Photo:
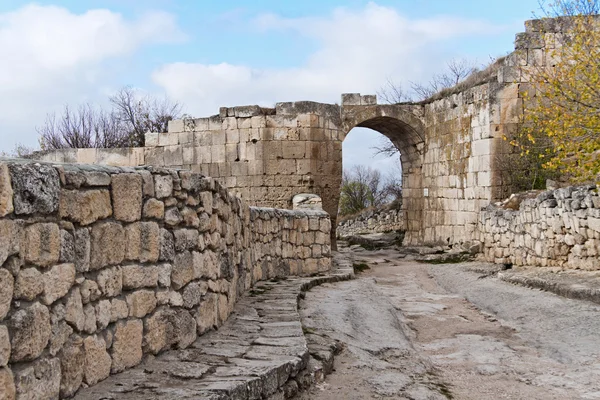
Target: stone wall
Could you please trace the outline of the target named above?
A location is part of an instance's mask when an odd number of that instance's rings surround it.
[[[251,208],[213,179],[189,171],[154,168],[122,168],[95,166],[57,165],[0,159],[0,398],[40,399],[72,396],[81,385],[93,385],[109,376],[138,364],[145,354],[155,354],[169,348],[186,348],[201,334],[222,324],[227,318],[236,300],[257,281],[291,275],[309,275],[330,270],[330,219],[324,211]]]
[[[484,243],[483,255],[487,261],[504,264],[596,270],[600,269],[600,198],[596,185],[564,188],[532,194],[521,202],[518,210],[510,210],[501,204],[491,205],[481,212],[479,219],[480,240]],[[505,204],[510,205],[512,200]]]
[[[366,210],[357,215],[342,219],[338,224],[336,232],[338,237],[345,237],[359,234],[380,233],[385,232],[405,230],[404,212],[399,208],[388,205],[379,208]]]
[[[478,211],[491,202],[502,199],[512,192],[515,186],[511,157],[518,156],[503,138],[512,136],[519,127],[526,104],[524,93],[535,95],[529,82],[530,69],[554,64],[554,49],[562,45],[570,24],[568,17],[525,22],[526,31],[516,36],[515,51],[484,72],[476,74],[457,86],[421,103],[411,104],[379,105],[374,95],[344,94],[340,105],[322,104],[308,101],[279,103],[273,109],[256,106],[223,107],[216,116],[170,122],[168,133],[147,133],[145,148],[107,150],[103,149],[64,150],[37,155],[47,161],[94,163],[131,166],[144,165],[184,168],[217,178],[223,185],[241,196],[251,205],[285,208],[291,208],[293,195],[300,193],[315,193],[323,199],[323,209],[331,214],[335,232],[342,173],[342,142],[354,127],[372,128],[388,137],[400,151],[403,174],[403,217],[406,222],[406,244],[459,244],[477,239]]]

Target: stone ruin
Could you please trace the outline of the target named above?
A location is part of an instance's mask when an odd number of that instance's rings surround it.
[[[597,195],[591,189],[546,195],[525,203],[521,211],[481,210],[511,193],[512,181],[502,173],[502,157],[513,152],[501,137],[517,130],[524,107],[523,93],[530,85],[522,69],[550,62],[544,55],[559,43],[566,26],[561,21],[527,21],[526,32],[517,36],[516,51],[467,83],[419,104],[379,105],[374,95],[344,94],[340,105],[305,102],[278,103],[273,109],[256,106],[221,108],[217,116],[171,122],[167,133],[147,133],[145,148],[109,149],[70,149],[36,154],[40,161],[0,160],[0,399],[70,397],[82,386],[91,386],[112,374],[139,364],[144,355],[189,346],[199,335],[223,323],[242,294],[260,280],[323,273],[330,270],[342,173],[342,141],[353,127],[367,127],[385,134],[400,150],[403,174],[403,202],[397,218],[406,232],[405,244],[461,244],[482,240],[489,261],[553,265],[581,259],[594,269],[598,237]],[[297,210],[292,210],[295,195],[312,192],[322,199],[322,212],[318,198],[308,195],[296,197]],[[554,235],[555,248],[539,244],[549,235]],[[522,223],[529,223],[530,236],[522,232]]]
[[[68,149],[37,155],[42,161],[133,166],[149,165],[190,170],[217,179],[228,189],[244,198],[251,205],[291,209],[293,195],[301,193],[315,193],[323,199],[323,207],[331,216],[335,232],[342,174],[342,141],[354,127],[372,128],[388,137],[400,151],[403,175],[403,214],[406,244],[460,244],[478,239],[477,227],[479,211],[490,203],[508,196],[512,190],[512,181],[502,171],[502,157],[514,151],[502,138],[518,128],[524,105],[523,92],[528,86],[526,74],[521,74],[522,68],[544,62],[544,54],[555,46],[564,27],[559,23],[543,26],[534,21],[528,21],[525,33],[517,35],[516,51],[460,86],[422,103],[387,105],[378,104],[375,95],[342,94],[341,105],[325,104],[307,101],[279,103],[273,109],[256,106],[222,107],[218,115],[206,118],[171,121],[167,133],[147,133],[145,148],[109,149]]]

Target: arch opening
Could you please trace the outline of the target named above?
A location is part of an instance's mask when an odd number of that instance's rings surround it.
[[[422,225],[424,198],[427,194],[423,192],[422,177],[422,172],[424,141],[424,131],[421,121],[413,115],[397,108],[401,106],[377,106],[365,113],[364,106],[359,113],[343,110],[342,114],[344,123],[342,143],[354,128],[367,128],[388,138],[399,151],[399,161],[401,170],[402,202],[401,209],[406,236],[404,242],[406,244],[414,244],[422,242]],[[329,205],[323,204],[331,215],[337,215],[340,196],[339,189]],[[340,167],[338,182],[340,189],[342,182],[342,171]],[[337,217],[334,224],[337,225]],[[353,131],[352,135],[357,135]]]

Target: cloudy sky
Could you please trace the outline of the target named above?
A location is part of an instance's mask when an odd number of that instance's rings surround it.
[[[198,117],[216,114],[220,106],[255,104],[271,106],[280,101],[310,100],[334,103],[346,92],[376,93],[389,80],[409,86],[409,82],[425,82],[452,58],[468,58],[482,64],[513,49],[514,36],[538,8],[538,0],[381,0],[375,1],[343,0],[232,0],[214,1],[202,0],[66,0],[40,1],[0,0],[0,151],[10,151],[18,143],[33,147],[37,146],[36,126],[42,124],[47,114],[61,109],[64,105],[85,102],[104,104],[108,96],[123,85],[131,85],[151,93],[164,94],[185,104],[185,113]],[[372,159],[369,148],[377,144],[380,133],[355,129],[344,142],[344,161],[346,166],[360,163],[388,169],[395,159]]]

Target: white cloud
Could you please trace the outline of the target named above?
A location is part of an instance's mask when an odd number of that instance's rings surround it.
[[[217,113],[219,106],[239,105],[244,103],[267,105],[277,101],[306,100],[337,102],[342,92],[374,93],[383,86],[388,78],[399,81],[419,80],[440,69],[444,55],[435,45],[442,42],[461,37],[494,33],[502,29],[484,21],[442,16],[421,20],[410,20],[394,9],[371,3],[361,10],[337,9],[329,17],[297,18],[286,18],[273,14],[260,15],[253,22],[257,29],[267,32],[288,31],[315,40],[320,48],[308,56],[304,65],[291,68],[269,69],[255,69],[247,65],[232,65],[226,62],[211,65],[190,63],[176,63],[164,65],[153,74],[153,81],[163,87],[169,95],[184,102],[193,115]]]
[[[2,59],[0,66],[0,86],[2,95],[0,99],[0,136],[3,150],[10,149],[17,141],[32,145],[36,143],[35,126],[42,122],[47,112],[59,108],[66,103],[74,103],[98,96],[106,85],[110,85],[104,65],[107,60],[129,56],[142,46],[148,44],[183,40],[183,35],[177,27],[173,15],[161,12],[150,12],[134,20],[127,20],[122,15],[106,10],[91,10],[81,14],[75,14],[64,8],[53,6],[28,5],[14,11],[0,14],[0,52]]]
[[[315,41],[319,49],[306,57],[305,64],[294,68],[256,69],[246,65],[180,63],[167,64],[154,72],[153,81],[165,89],[168,94],[186,104],[188,113],[198,116],[216,114],[220,106],[230,106],[247,104],[272,105],[278,101],[310,100],[325,102],[339,102],[340,94],[351,92],[374,94],[390,79],[396,82],[422,81],[441,70],[449,54],[440,49],[440,45],[461,38],[494,34],[504,29],[482,20],[473,20],[449,16],[434,16],[428,19],[410,20],[393,8],[370,3],[359,11],[339,7],[328,17],[286,18],[273,14],[262,15],[253,20],[254,27],[262,32],[293,33]],[[393,160],[373,160],[364,150],[377,144],[377,139],[369,135],[370,139],[353,140],[344,145],[344,152],[353,160],[344,164],[361,162],[388,169]],[[359,153],[363,160],[356,159]]]

